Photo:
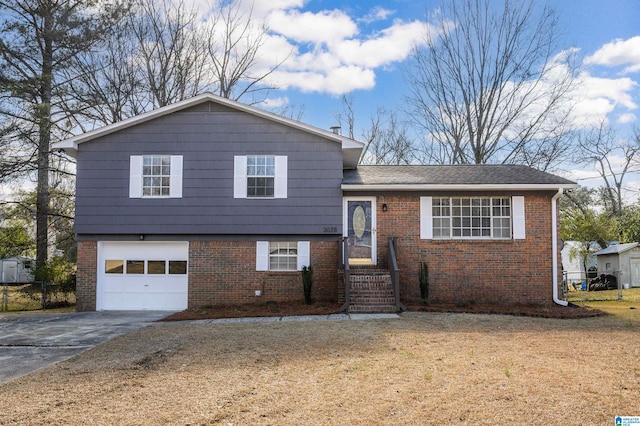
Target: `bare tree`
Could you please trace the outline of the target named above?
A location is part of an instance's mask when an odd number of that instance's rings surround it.
[[[50,176],[53,172],[51,146],[52,139],[66,134],[70,112],[66,109],[70,78],[75,74],[75,59],[84,52],[88,51],[110,25],[115,9],[107,7],[100,10],[92,0],[0,0],[0,122],[3,145],[2,168],[15,166],[9,177],[17,178],[24,174],[35,173],[37,182],[36,211],[36,267],[43,267],[47,259],[50,200]]]
[[[363,164],[386,165],[403,165],[411,164],[415,158],[413,142],[409,136],[406,126],[399,120],[394,112],[381,108],[372,115],[369,129],[363,133],[363,137],[366,144],[360,162]]]
[[[594,167],[604,182],[604,186],[600,192],[606,211],[617,217],[621,217],[624,211],[623,194],[623,182],[631,168],[639,163],[638,155],[640,151],[640,132],[636,130],[633,138],[621,141],[617,139],[617,133],[603,121],[599,126],[593,129],[581,137],[579,141],[579,146],[582,165]]]
[[[533,0],[505,0],[502,9],[496,10],[496,3],[489,0],[456,0],[445,3],[435,24],[428,23],[424,47],[415,47],[413,55],[413,68],[406,74],[410,91],[407,101],[413,121],[426,137],[424,149],[430,161],[438,163],[522,163],[545,169],[558,162],[567,151],[568,140],[565,125],[569,110],[567,100],[572,87],[573,73],[571,52],[557,53],[559,28],[556,14],[548,7],[536,8]]]
[[[413,141],[410,137],[406,124],[399,120],[395,112],[380,107],[371,117],[369,128],[363,132],[362,137],[365,142],[365,146],[360,159],[360,164],[379,165],[388,165],[411,164],[416,159]],[[353,96],[343,96],[342,100],[343,110],[335,115],[341,128],[346,125],[346,134],[353,139],[355,131],[355,113]]]
[[[237,100],[248,95],[253,96],[249,103],[256,103],[262,101],[270,89],[276,88],[267,81],[268,77],[288,58],[283,58],[274,65],[261,65],[260,61],[268,29],[265,24],[260,24],[253,18],[252,9],[245,13],[240,2],[230,2],[213,11],[205,38],[208,52],[211,80],[216,86],[215,92],[222,97]],[[256,97],[258,91],[265,95]]]
[[[153,107],[161,107],[196,95],[201,89],[205,52],[197,34],[197,15],[194,9],[187,9],[183,1],[176,3],[170,0],[136,0],[130,28],[137,42],[138,54],[132,60],[137,61],[138,79],[142,84],[141,90],[149,97]]]

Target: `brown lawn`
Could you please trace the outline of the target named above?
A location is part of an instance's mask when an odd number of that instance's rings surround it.
[[[426,312],[405,313],[400,319],[349,321],[279,322],[251,324],[161,323],[113,340],[72,359],[0,386],[1,413],[0,424],[159,424],[202,425],[347,424],[360,425],[383,424],[479,424],[578,425],[613,424],[616,415],[640,415],[640,318],[635,313],[631,319],[606,316],[570,320],[498,315]]]

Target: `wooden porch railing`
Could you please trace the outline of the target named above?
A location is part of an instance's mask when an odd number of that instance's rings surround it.
[[[394,294],[396,308],[400,311],[407,310],[406,306],[403,305],[400,300],[399,269],[397,259],[397,237],[388,237],[388,266]]]
[[[347,312],[350,304],[350,274],[349,257],[349,253],[348,242],[347,237],[344,237],[339,240],[340,244],[339,268],[343,271],[343,279],[345,288],[344,293],[345,300],[343,305],[340,310],[342,312]]]

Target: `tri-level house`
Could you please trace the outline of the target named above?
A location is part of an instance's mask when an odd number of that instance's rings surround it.
[[[536,304],[563,303],[557,298],[558,280],[557,200],[563,191],[577,186],[571,181],[523,166],[499,165],[473,166],[358,166],[364,143],[211,94],[204,94],[55,144],[77,159],[76,206],[75,224],[78,243],[77,310],[177,310],[203,305],[302,300],[301,267],[313,266],[313,298],[318,301],[341,301],[346,311],[385,311],[400,309],[404,303],[420,300],[419,271],[423,261],[429,267],[429,301],[436,303],[517,303]]]

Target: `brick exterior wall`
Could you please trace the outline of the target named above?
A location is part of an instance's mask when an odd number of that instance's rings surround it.
[[[97,272],[97,241],[78,241],[77,248],[77,263],[76,286],[76,311],[96,311],[96,294]]]
[[[422,260],[429,265],[430,279],[429,301],[435,303],[471,304],[475,303],[522,304],[552,304],[551,193],[526,193],[525,198],[526,240],[420,240],[420,195],[377,196],[378,265],[387,268],[387,236],[398,237],[398,258],[400,271],[401,299],[405,302],[420,301],[419,264]],[[256,271],[256,241],[191,241],[189,251],[189,280],[188,307],[230,304],[299,301],[304,301],[301,272],[274,272]],[[312,297],[315,301],[337,301],[343,286],[337,271],[338,241],[311,242],[310,254],[314,273]],[[96,309],[97,243],[93,241],[78,241],[77,311],[90,311]],[[255,290],[261,290],[262,296],[255,296]],[[382,211],[382,204],[387,204],[387,212]]]
[[[301,273],[297,271],[291,272],[278,272],[256,271],[256,242],[191,241],[190,245],[189,262],[189,288],[188,307],[212,305],[255,303],[263,303],[267,301],[285,302],[290,301],[304,301]],[[337,301],[338,281],[337,267],[338,255],[338,241],[326,241],[324,242],[311,242],[310,251],[313,274],[312,300],[317,301]],[[260,290],[262,295],[256,297],[255,290]]]
[[[398,236],[398,258],[400,271],[401,299],[406,302],[420,301],[419,264],[422,260],[428,264],[430,279],[429,301],[436,303],[452,303],[457,305],[475,303],[520,304],[552,304],[552,271],[551,194],[530,193],[525,195],[526,240],[420,240],[420,199],[419,195],[379,196],[377,204],[378,253],[380,265],[386,266],[388,249],[387,236]],[[382,211],[382,203],[387,203],[387,212]],[[495,194],[480,194],[489,196]]]

